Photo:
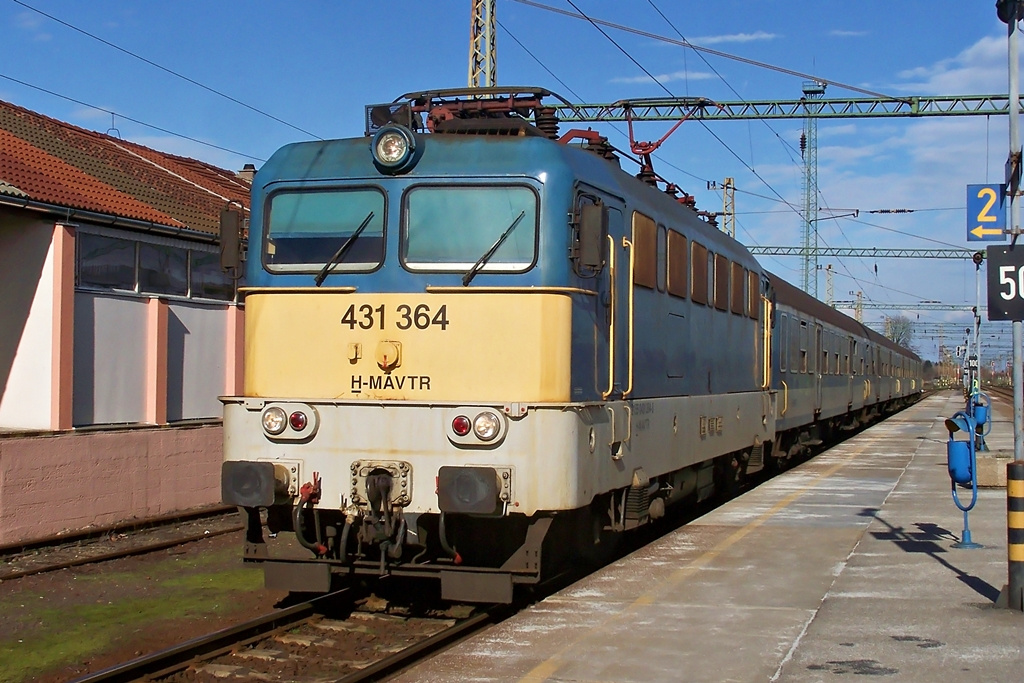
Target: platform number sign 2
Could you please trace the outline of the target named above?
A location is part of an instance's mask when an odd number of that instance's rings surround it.
[[[1024,321],[1024,243],[1012,246],[988,246],[987,251],[987,263],[988,320],[993,321],[999,320]]]
[[[1004,229],[1006,225],[1006,220],[1004,204],[1005,193],[1001,185],[979,185],[967,185],[967,241],[1005,241]]]

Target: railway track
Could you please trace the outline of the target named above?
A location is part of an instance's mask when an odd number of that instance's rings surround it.
[[[186,681],[285,680],[293,682],[333,680],[342,683],[361,683],[378,680],[429,656],[473,634],[508,615],[513,608],[503,605],[481,609],[462,606],[449,607],[446,611],[418,616],[346,609],[345,603],[353,600],[354,594],[347,590],[319,597],[267,615],[229,629],[225,629],[78,679],[73,683],[110,683],[143,680],[177,683]],[[346,612],[347,616],[340,618],[327,615]]]
[[[16,544],[0,548],[0,581],[7,581],[37,574],[154,552],[220,535],[239,532],[244,528],[237,520],[234,508],[219,507],[188,514],[172,515],[133,523],[86,531],[74,534],[64,534],[23,544]]]

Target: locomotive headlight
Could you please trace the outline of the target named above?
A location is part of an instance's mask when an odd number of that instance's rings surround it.
[[[288,422],[288,417],[284,410],[279,407],[273,406],[265,410],[262,416],[262,425],[266,432],[272,435],[277,435],[283,432]]]
[[[486,411],[477,415],[473,423],[474,432],[478,438],[484,441],[492,441],[499,433],[501,424],[498,416],[491,412]]]
[[[392,174],[404,172],[410,170],[418,159],[416,139],[412,131],[403,126],[391,124],[381,128],[372,138],[371,149],[375,164],[383,172]]]
[[[397,131],[388,131],[379,137],[376,143],[375,149],[376,157],[382,164],[389,165],[394,165],[400,162],[408,152],[409,145],[407,139]]]

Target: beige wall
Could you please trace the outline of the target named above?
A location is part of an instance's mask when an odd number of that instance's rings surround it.
[[[53,258],[51,247],[54,225],[24,212],[19,215],[0,207],[0,428],[51,429],[52,354],[53,324]]]
[[[30,541],[61,532],[155,516],[220,503],[220,469],[222,457],[222,429],[219,424],[195,427],[163,428],[77,432],[25,437],[0,436],[0,545]]]

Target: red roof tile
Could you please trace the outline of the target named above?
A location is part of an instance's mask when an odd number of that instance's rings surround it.
[[[168,154],[110,136],[76,127],[0,100],[0,195],[14,196],[70,209],[79,209],[214,234],[218,231],[220,210],[231,200],[249,208],[249,184],[231,172],[196,160]]]

